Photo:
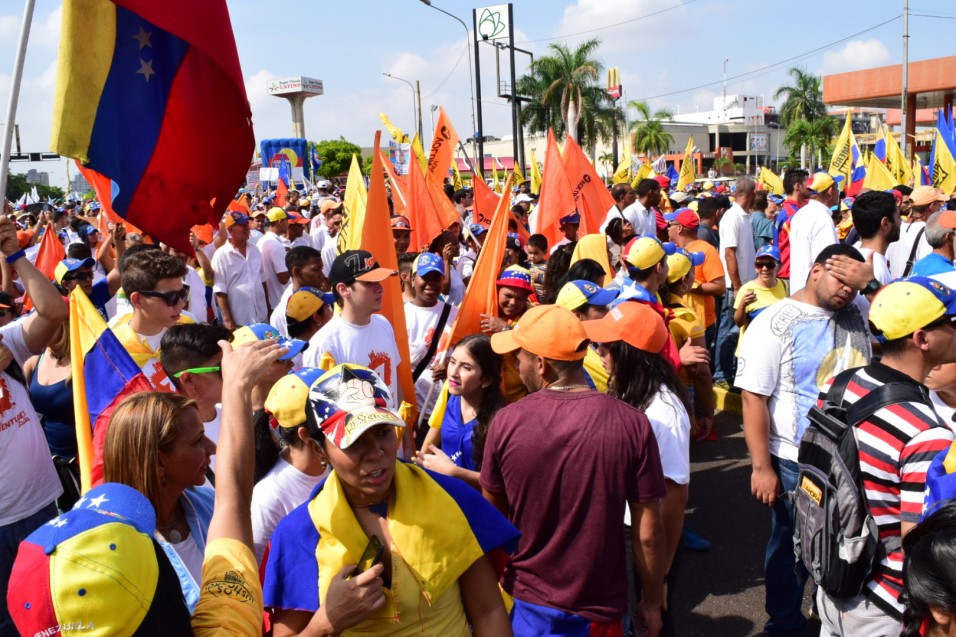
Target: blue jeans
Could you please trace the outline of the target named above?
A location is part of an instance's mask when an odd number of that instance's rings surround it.
[[[51,503],[38,512],[19,521],[0,527],[0,637],[18,637],[19,633],[14,625],[6,604],[8,583],[20,543],[35,530],[58,515],[55,503]]]
[[[724,380],[733,385],[735,377],[736,361],[735,353],[739,334],[739,329],[734,322],[733,289],[727,289],[724,296],[722,306],[718,318],[718,329],[716,343],[714,381]]]
[[[808,573],[803,564],[796,559],[793,546],[794,524],[793,502],[790,496],[797,486],[799,468],[797,463],[771,456],[773,468],[780,480],[782,493],[777,499],[772,511],[771,535],[768,543],[765,562],[765,583],[766,597],[765,608],[769,618],[763,630],[767,635],[804,636],[807,621],[801,610]]]

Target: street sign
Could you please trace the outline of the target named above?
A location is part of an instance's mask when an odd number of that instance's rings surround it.
[[[48,152],[36,152],[24,153],[14,153],[10,155],[10,161],[36,162],[43,161],[52,161],[61,159],[59,154]]]

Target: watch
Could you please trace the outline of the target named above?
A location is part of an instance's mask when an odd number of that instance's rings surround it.
[[[865,295],[871,295],[876,293],[883,285],[875,278],[869,281],[863,289],[862,287],[861,293]]]

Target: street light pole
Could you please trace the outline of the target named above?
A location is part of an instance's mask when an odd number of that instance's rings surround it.
[[[409,80],[398,77],[383,71],[383,75],[403,82],[408,85],[412,92],[413,118],[413,125],[414,127],[417,121],[417,131],[421,141],[421,134],[422,126],[421,121],[420,102],[418,96],[419,95],[414,86]]]

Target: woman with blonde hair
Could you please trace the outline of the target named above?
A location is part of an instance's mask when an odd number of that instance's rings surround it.
[[[203,423],[196,402],[182,395],[165,392],[141,392],[128,397],[120,403],[112,415],[104,443],[103,460],[105,481],[122,483],[135,489],[147,497],[156,512],[156,531],[154,536],[163,548],[177,572],[186,602],[191,612],[198,600],[206,538],[214,506],[214,490],[204,485],[211,455],[215,453],[215,445],[205,435]]]

